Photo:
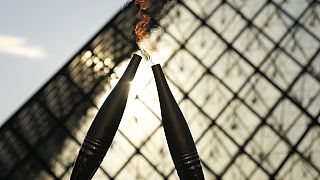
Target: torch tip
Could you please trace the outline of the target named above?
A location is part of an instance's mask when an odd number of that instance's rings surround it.
[[[141,56],[137,54],[133,54],[131,59],[134,60],[141,60],[143,58]]]

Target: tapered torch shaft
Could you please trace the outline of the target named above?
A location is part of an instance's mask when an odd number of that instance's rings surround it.
[[[192,136],[186,121],[181,111],[170,90],[160,65],[157,64],[152,66],[153,73],[154,75],[159,97],[162,119],[164,129],[169,150],[178,174],[181,180],[203,180],[204,178],[200,161],[195,144],[193,140]]]
[[[97,114],[88,131],[80,150],[71,175],[71,180],[90,180],[96,172],[102,161],[112,142],[120,123],[126,104],[129,92],[131,82],[135,75],[137,69],[141,60],[141,57],[135,54],[134,54],[127,68],[117,84],[111,92],[101,107]]]

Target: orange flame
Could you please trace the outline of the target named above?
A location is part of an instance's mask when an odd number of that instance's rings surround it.
[[[148,31],[149,25],[151,21],[151,16],[146,13],[145,11],[149,8],[150,8],[150,3],[145,0],[135,0],[135,4],[138,5],[140,5],[140,9],[137,15],[136,16],[137,19],[139,19],[139,21],[136,26],[135,29],[135,33],[137,36],[137,43],[138,43],[145,39],[148,35]]]
[[[148,26],[151,20],[151,17],[148,15],[141,15],[142,17],[140,21],[136,26],[135,31],[136,36],[137,34],[137,43],[138,43],[145,39],[148,35]]]
[[[136,42],[144,56],[145,55],[147,59],[151,61],[151,54],[155,52],[156,51],[156,47],[154,43],[154,42],[151,41],[150,37],[150,33],[151,29],[150,25],[152,18],[146,11],[151,7],[150,3],[146,0],[135,0],[135,5],[139,5],[140,9],[136,16],[136,17],[139,21],[136,25],[135,29],[135,33],[137,37]]]

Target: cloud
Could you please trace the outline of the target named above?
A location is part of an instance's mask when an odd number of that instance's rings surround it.
[[[46,54],[42,48],[38,46],[35,46],[28,44],[27,39],[23,37],[14,36],[8,35],[0,34],[0,53],[3,53],[20,57],[38,60],[42,59],[46,57]]]

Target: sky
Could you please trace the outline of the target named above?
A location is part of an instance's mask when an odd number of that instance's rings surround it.
[[[40,0],[12,0],[8,1],[2,1],[0,8],[0,126],[22,105],[51,77],[108,21],[123,7],[127,0],[56,0],[52,1]]]

